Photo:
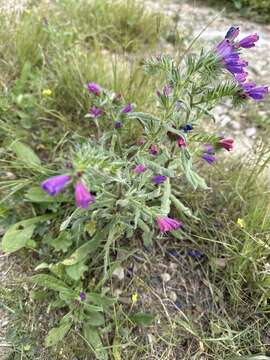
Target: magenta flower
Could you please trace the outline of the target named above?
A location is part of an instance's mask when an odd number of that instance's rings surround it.
[[[128,113],[132,111],[132,104],[131,103],[127,104],[122,110],[122,113]]]
[[[54,196],[58,194],[65,186],[71,179],[71,176],[67,175],[59,175],[50,178],[41,183],[41,188],[44,190],[51,196]]]
[[[89,205],[95,202],[95,197],[89,192],[84,184],[80,181],[78,181],[75,187],[75,194],[76,206],[79,208],[88,208]]]
[[[87,85],[89,93],[92,93],[96,95],[96,96],[100,96],[101,92],[101,89],[99,85],[95,83],[88,83],[88,85]]]
[[[181,222],[178,221],[174,219],[172,219],[168,217],[162,217],[158,216],[156,220],[160,230],[161,233],[172,231],[177,229],[181,227],[182,226]]]
[[[227,40],[232,41],[239,35],[240,30],[239,27],[233,27],[232,25],[228,31],[225,36],[225,39],[229,39]]]
[[[159,150],[158,151],[158,147],[155,145],[151,145],[150,150],[149,149],[150,154],[155,155],[157,155]]]
[[[244,72],[244,68],[248,65],[248,62],[241,59],[237,51],[234,46],[228,39],[223,39],[216,47],[216,52],[225,69],[226,69],[232,73],[235,74],[243,73]]]
[[[236,47],[249,48],[254,47],[256,42],[259,40],[259,35],[257,34],[253,34],[246,37],[239,41],[236,45]]]
[[[142,164],[140,164],[136,166],[133,171],[137,174],[139,174],[145,172],[147,168]]]
[[[138,145],[144,145],[146,142],[147,141],[143,138],[142,138],[138,140]]]
[[[188,146],[187,145],[185,141],[182,137],[178,137],[177,142],[177,143],[180,148]]]
[[[213,155],[206,153],[202,155],[202,159],[206,161],[210,164],[214,163],[216,161],[216,157]]]
[[[97,117],[101,116],[103,112],[102,109],[96,108],[98,107],[93,106],[90,110],[90,113],[94,116],[92,117]]]
[[[233,149],[233,145],[234,141],[235,140],[231,139],[227,138],[229,139],[221,139],[218,143],[219,146],[227,150],[227,151],[231,151]]]
[[[157,175],[152,178],[152,182],[157,185],[162,184],[160,183],[166,182],[164,181],[168,178],[166,176],[162,175]]]

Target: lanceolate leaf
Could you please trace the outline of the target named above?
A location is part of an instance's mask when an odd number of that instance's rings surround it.
[[[27,145],[18,141],[16,142],[15,142],[11,145],[11,149],[16,153],[17,158],[28,165],[40,165],[41,163],[40,159],[39,158],[31,148]]]
[[[99,333],[96,327],[92,327],[91,322],[85,322],[83,328],[83,334],[87,342],[94,353],[97,360],[108,360],[108,353],[106,349],[104,347]]]
[[[63,339],[69,330],[72,324],[71,322],[67,322],[67,321],[63,323],[58,327],[56,327],[51,329],[46,337],[45,342],[45,346],[48,347],[56,345],[59,342]]]
[[[164,183],[164,185],[163,196],[161,202],[161,213],[163,216],[167,216],[169,214],[170,210],[170,206],[171,202],[170,198],[171,192],[171,187],[169,178],[168,177]]]

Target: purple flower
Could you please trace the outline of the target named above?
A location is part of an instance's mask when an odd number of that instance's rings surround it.
[[[118,129],[122,128],[123,125],[121,121],[115,121],[114,127],[116,128],[114,129]]]
[[[246,37],[239,41],[236,45],[236,47],[249,48],[254,47],[256,42],[259,40],[259,35],[255,33],[255,34],[250,35]]]
[[[96,108],[98,107],[93,106],[90,110],[90,113],[94,116],[92,117],[97,117],[101,116],[103,112],[102,109]]]
[[[75,194],[76,206],[79,208],[88,208],[89,205],[95,202],[95,197],[89,192],[84,184],[80,181],[78,181],[75,187]]]
[[[174,219],[172,219],[168,217],[162,217],[158,216],[156,220],[160,230],[161,233],[172,231],[177,229],[181,227],[182,226],[181,222],[178,221]]]
[[[208,154],[214,154],[214,147],[212,145],[208,144],[204,144],[204,151]]]
[[[41,185],[42,189],[46,191],[50,196],[54,196],[58,194],[65,186],[71,179],[71,176],[67,175],[59,175],[50,178],[44,181]]]
[[[229,39],[227,40],[232,41],[239,35],[240,30],[239,27],[233,27],[232,25],[228,31],[225,36],[225,39]]]
[[[185,138],[179,137],[178,137],[177,141],[178,147],[183,148],[181,147],[186,147],[187,145],[184,139]]]
[[[245,92],[241,95],[244,96],[248,96],[252,98],[257,101],[262,100],[268,92],[269,91],[267,86],[256,87],[256,84],[254,83],[243,83],[245,84],[241,84],[241,86],[244,91]]]
[[[235,74],[235,78],[237,82],[241,83],[246,81],[248,74],[248,72],[245,72],[241,73]]]
[[[193,126],[191,124],[187,124],[183,126],[179,129],[181,129],[186,133],[187,133],[193,130]]]
[[[84,292],[80,292],[79,296],[81,301],[85,301],[86,299],[86,293]]]
[[[96,96],[100,96],[101,92],[101,89],[99,85],[95,83],[88,83],[88,85],[87,85],[89,93],[92,93],[96,95]]]
[[[147,141],[143,138],[142,138],[138,140],[138,145],[144,145],[146,142]]]
[[[166,182],[164,181],[168,178],[165,176],[161,175],[157,175],[153,177],[152,180],[153,183],[158,185],[164,182]]]
[[[142,164],[140,164],[136,166],[133,171],[137,174],[139,174],[145,172],[147,168]]]
[[[150,154],[155,155],[157,155],[159,150],[158,151],[158,147],[155,145],[151,145],[150,150],[149,149]]]
[[[172,92],[172,87],[168,84],[164,86],[163,91],[164,96],[168,97]]]
[[[202,159],[203,159],[209,163],[210,164],[214,163],[216,161],[216,157],[210,154],[205,153],[205,154],[202,155]]]
[[[127,104],[122,110],[122,113],[128,113],[132,111],[132,104],[131,103]]]
[[[235,74],[243,73],[244,72],[244,68],[248,65],[247,61],[240,59],[240,57],[238,53],[236,48],[232,45],[228,39],[223,39],[216,47],[216,51],[218,56],[224,67],[225,68],[232,73]]]

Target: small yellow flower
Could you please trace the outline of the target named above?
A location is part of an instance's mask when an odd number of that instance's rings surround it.
[[[132,303],[135,304],[138,300],[138,295],[139,294],[136,293],[132,294],[131,300],[132,298]]]
[[[238,218],[237,223],[241,228],[245,228],[246,227],[246,223],[245,222],[242,218]]]
[[[52,94],[52,90],[50,89],[45,89],[42,91],[42,95],[45,96],[51,96]]]

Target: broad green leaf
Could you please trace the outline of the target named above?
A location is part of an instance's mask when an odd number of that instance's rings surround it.
[[[85,338],[91,347],[91,348],[94,352],[97,360],[108,360],[108,353],[106,349],[104,347],[99,333],[96,327],[91,326],[91,324],[87,322],[85,322],[83,328],[83,334]]]
[[[2,242],[2,248],[3,252],[7,253],[11,253],[20,249],[27,245],[31,245],[31,241],[29,244],[28,241],[30,240],[35,228],[35,224],[41,222],[48,220],[54,217],[54,215],[44,215],[24,220],[23,220],[13,225],[8,229],[3,237]]]
[[[56,327],[51,329],[45,339],[45,345],[46,347],[50,347],[55,345],[63,339],[69,330],[72,324],[70,323],[72,322],[65,322],[58,327]]]
[[[152,246],[153,244],[153,231],[151,231],[148,225],[141,219],[139,219],[138,222],[138,226],[143,232],[142,239],[143,237],[143,242],[146,247]]]
[[[105,296],[98,293],[96,293],[90,292],[92,293],[87,293],[87,300],[93,303],[101,306],[105,308],[112,306],[116,301],[116,299]]]
[[[139,312],[131,316],[130,319],[138,325],[143,326],[150,326],[153,322],[155,318],[155,316],[151,314]]]
[[[55,291],[64,292],[69,290],[68,286],[61,280],[51,275],[43,274],[39,274],[31,277],[31,281],[38,285]]]
[[[102,241],[106,239],[105,235],[107,231],[107,230],[106,226],[103,230],[98,231],[94,237],[90,240],[81,246],[68,258],[63,261],[62,264],[69,266],[76,264],[81,261],[88,257],[88,255],[96,250]]]
[[[151,169],[154,173],[170,177],[174,177],[175,176],[175,172],[174,171],[167,168],[163,167],[156,163],[156,162],[145,159],[144,161],[147,168]]]
[[[9,229],[7,233],[5,235],[2,241],[2,247],[3,251],[7,253],[11,253],[16,251],[26,246],[26,245],[29,239],[30,240],[35,228],[35,225],[29,225],[31,226],[23,227],[22,228],[22,229],[15,230],[17,229]]]
[[[59,198],[54,197],[50,196],[43,190],[39,187],[31,187],[33,188],[29,189],[25,196],[27,200],[31,201],[32,202],[43,203],[54,202],[59,201]]]
[[[81,262],[80,262],[70,266],[66,266],[65,269],[65,270],[69,277],[76,281],[77,281],[84,277],[83,276],[84,272],[87,271],[88,267],[88,266],[85,265],[83,261]]]
[[[58,236],[58,237],[49,241],[49,244],[54,247],[56,251],[61,251],[66,252],[68,249],[72,244],[72,237],[69,231],[62,231]]]
[[[105,321],[104,316],[101,312],[88,312],[87,316],[88,322],[90,326],[97,327],[103,325],[104,325]]]
[[[41,163],[40,159],[39,158],[35,153],[29,146],[24,144],[24,143],[18,141],[11,144],[11,148],[16,154],[17,158],[28,165],[40,165]]]
[[[87,231],[90,236],[93,236],[94,235],[96,231],[96,227],[97,223],[95,220],[93,220],[89,222],[85,225],[85,231]]]
[[[167,216],[169,214],[170,210],[170,206],[171,202],[170,198],[171,192],[171,187],[169,178],[168,177],[164,183],[164,188],[163,195],[161,201],[161,213],[163,216]]]

